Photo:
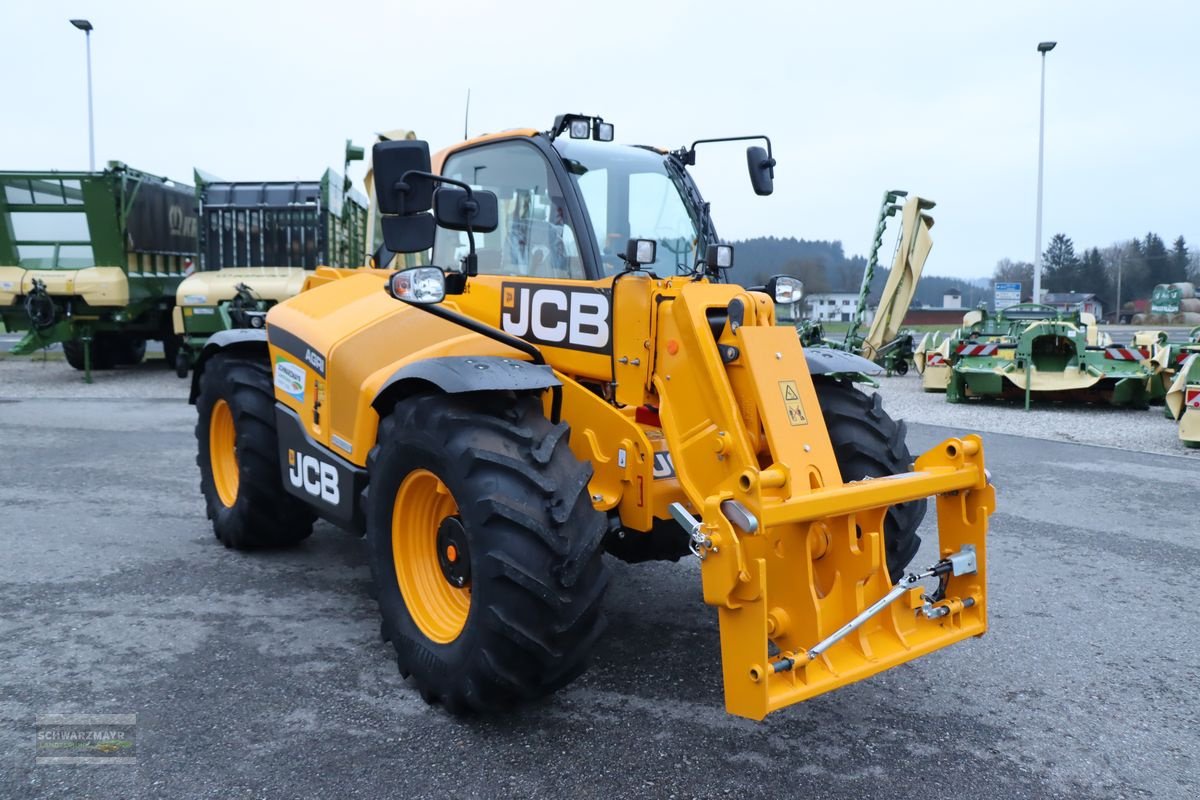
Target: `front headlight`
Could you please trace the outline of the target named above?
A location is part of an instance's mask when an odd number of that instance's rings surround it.
[[[418,267],[399,271],[392,275],[389,282],[391,294],[398,299],[415,304],[433,304],[442,302],[446,293],[445,275],[439,267]]]

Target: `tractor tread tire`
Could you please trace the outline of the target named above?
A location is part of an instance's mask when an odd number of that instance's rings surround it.
[[[609,578],[601,557],[606,518],[593,507],[587,487],[592,467],[576,459],[568,446],[569,426],[547,420],[537,397],[485,396],[483,400],[424,394],[400,401],[380,422],[377,444],[368,455],[369,487],[363,492],[370,563],[382,619],[381,637],[394,646],[400,675],[412,680],[421,697],[454,713],[493,712],[552,693],[582,673],[605,624],[601,606]],[[453,640],[444,644],[428,639],[412,619],[397,580],[392,545],[392,508],[402,479],[415,469],[427,469],[443,481],[453,496],[470,541],[471,603],[463,628]]]
[[[876,478],[910,471],[913,459],[906,443],[906,426],[904,422],[894,420],[884,411],[880,394],[867,394],[846,381],[822,379],[815,381],[819,403],[843,480],[852,481],[868,477]],[[898,580],[919,549],[921,540],[917,531],[927,511],[927,500],[921,499],[891,506],[885,516],[884,535],[888,570],[893,583]]]
[[[274,391],[270,368],[263,359],[219,353],[208,362],[200,380],[200,391],[197,401],[198,421],[194,429],[198,444],[197,464],[201,475],[201,490],[205,499],[207,516],[212,521],[215,536],[227,547],[239,550],[290,547],[311,536],[315,515],[301,501],[288,494],[283,485],[275,424]],[[226,507],[219,497],[214,483],[209,452],[209,427],[212,409],[218,399],[225,399],[233,416],[239,472],[238,493],[233,507]]]

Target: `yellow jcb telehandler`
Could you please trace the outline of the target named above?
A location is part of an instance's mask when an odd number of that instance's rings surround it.
[[[734,251],[720,241],[689,171],[699,142],[675,152],[613,144],[613,126],[596,117],[563,114],[548,131],[514,130],[461,142],[431,158],[423,141],[384,142],[374,147],[374,180],[387,248],[400,254],[432,248],[432,266],[399,270],[318,270],[301,293],[269,310],[266,330],[232,330],[212,337],[193,373],[201,486],[217,538],[236,549],[290,545],[308,537],[316,516],[365,535],[385,637],[422,696],[455,712],[495,710],[550,693],[581,674],[603,628],[604,552],[629,560],[699,558],[704,601],[718,609],[727,710],[754,719],[987,630],[985,535],[994,500],[978,436],[950,438],[910,463],[903,428],[849,381],[864,362],[850,353],[806,353],[792,327],[775,327],[774,299],[795,299],[796,281],[780,276],[759,292],[726,281]],[[929,496],[935,497],[940,535],[937,561],[926,570],[903,573],[917,549],[916,529]],[[747,151],[752,184],[759,195],[771,193],[775,163],[765,136]]]

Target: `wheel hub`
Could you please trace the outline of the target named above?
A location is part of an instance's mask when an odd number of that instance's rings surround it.
[[[466,588],[470,583],[470,563],[467,534],[458,516],[448,516],[442,520],[438,527],[436,544],[438,560],[443,576],[450,585],[459,588]]]

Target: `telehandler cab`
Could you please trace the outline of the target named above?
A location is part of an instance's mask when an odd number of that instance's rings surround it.
[[[318,269],[301,293],[269,310],[266,329],[217,333],[202,352],[193,377],[202,490],[217,538],[236,549],[295,544],[309,535],[317,515],[366,536],[384,637],[424,698],[456,712],[499,709],[552,692],[581,674],[603,628],[604,551],[627,560],[699,558],[704,601],[718,609],[727,710],[754,719],[987,630],[985,535],[994,500],[978,436],[948,439],[910,464],[903,428],[846,378],[868,363],[849,353],[804,351],[792,326],[776,327],[772,294],[795,296],[795,282],[781,277],[761,293],[725,281],[734,252],[720,241],[686,165],[694,162],[696,145],[674,152],[612,144],[612,126],[599,118],[563,114],[549,131],[513,130],[456,144],[431,160],[425,141],[384,142],[374,146],[375,185],[388,250],[411,253],[433,246],[431,266],[399,271]],[[916,531],[927,496],[937,497],[940,560],[924,571],[902,574],[918,547]],[[747,149],[755,192],[771,192],[774,164],[768,143]]]

